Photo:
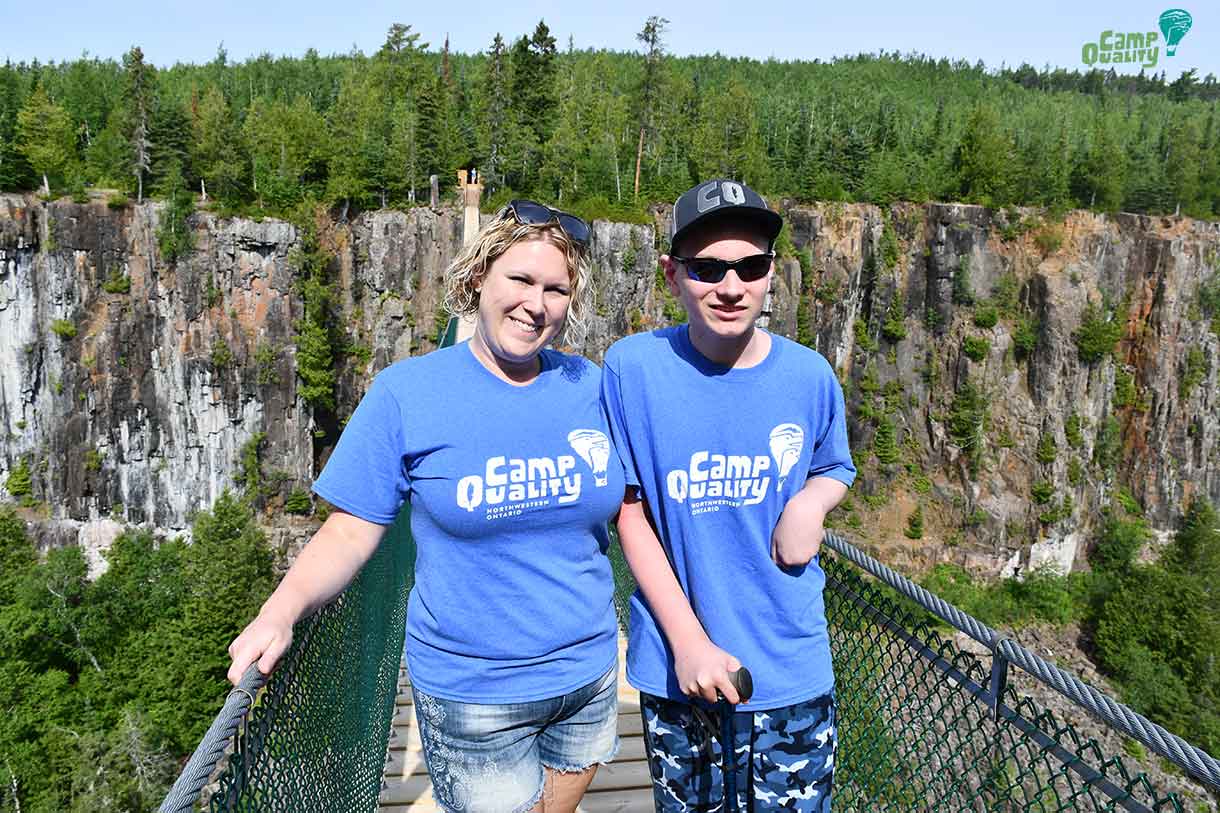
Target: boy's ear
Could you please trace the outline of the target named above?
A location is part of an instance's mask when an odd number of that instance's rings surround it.
[[[679,290],[675,276],[679,273],[679,264],[672,259],[669,255],[665,254],[660,256],[659,260],[663,269],[668,289],[675,298],[679,298]]]

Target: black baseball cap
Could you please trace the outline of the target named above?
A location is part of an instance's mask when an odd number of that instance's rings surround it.
[[[761,233],[773,244],[783,225],[782,216],[768,208],[764,198],[743,183],[727,179],[715,179],[700,183],[682,194],[675,203],[671,220],[670,239],[671,250],[682,237],[691,233],[697,226],[716,220],[746,221],[757,225]]]

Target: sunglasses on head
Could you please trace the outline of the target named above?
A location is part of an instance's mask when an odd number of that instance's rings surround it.
[[[751,282],[764,278],[769,271],[775,255],[774,250],[764,253],[747,256],[736,260],[728,261],[717,258],[696,257],[688,258],[674,256],[671,259],[684,265],[690,278],[704,283],[719,283],[725,276],[730,268],[735,269],[740,281]]]
[[[503,212],[511,212],[519,224],[542,225],[556,221],[569,238],[583,247],[587,247],[590,239],[590,230],[588,224],[582,219],[576,216],[533,201],[516,199],[509,202]]]

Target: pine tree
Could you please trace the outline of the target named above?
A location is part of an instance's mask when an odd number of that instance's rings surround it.
[[[391,98],[400,98],[416,92],[420,83],[420,76],[424,63],[424,55],[430,44],[419,42],[421,34],[411,31],[411,26],[395,22],[388,28],[386,39],[374,58],[373,65],[377,80]]]
[[[35,183],[29,164],[20,148],[18,128],[18,114],[22,106],[22,77],[10,63],[6,62],[0,69],[0,189],[12,190],[29,188]]]
[[[1090,142],[1072,176],[1073,193],[1081,205],[1105,211],[1116,211],[1123,202],[1127,156],[1111,135],[1111,130],[1106,121],[1099,116],[1094,122]]]
[[[326,137],[329,133],[323,117],[315,111],[309,98],[301,94],[290,103],[262,98],[255,99],[248,108],[242,128],[243,139],[249,150],[254,183],[258,198],[277,210],[287,211],[299,203],[310,189],[324,178],[329,147]]]
[[[191,132],[190,120],[185,110],[178,105],[163,99],[152,114],[149,129],[149,180],[159,195],[168,195],[166,179],[169,174],[176,173],[178,177],[170,186],[182,184],[188,176]]]
[[[18,146],[35,172],[42,177],[44,195],[50,195],[49,177],[62,178],[75,159],[75,141],[74,128],[66,110],[53,102],[48,96],[40,83],[17,115]]]
[[[1191,215],[1206,214],[1207,207],[1200,206],[1198,201],[1200,190],[1200,170],[1202,166],[1201,135],[1195,120],[1191,117],[1181,116],[1173,126],[1173,137],[1168,139],[1168,148],[1165,159],[1165,174],[1172,205],[1175,211]]]
[[[489,193],[494,193],[498,187],[504,183],[503,167],[506,156],[507,135],[511,125],[511,116],[509,92],[509,69],[507,64],[505,46],[501,35],[497,33],[489,50],[485,76],[483,83],[483,110],[479,120],[482,124],[479,141],[481,153],[484,157],[483,176]]]
[[[652,123],[658,90],[661,80],[665,44],[663,38],[669,19],[653,15],[648,18],[642,30],[635,37],[647,47],[644,57],[644,69],[638,96],[639,109],[637,118],[639,123],[639,139],[637,149],[633,194],[638,199],[640,173],[646,137],[652,129]]]
[[[590,141],[596,135],[588,131],[589,117],[585,109],[590,95],[585,84],[585,78],[576,71],[567,72],[563,83],[557,126],[545,148],[541,179],[548,196],[553,195],[560,205],[582,193],[581,173],[584,169]]]
[[[422,179],[427,180],[431,174],[437,175],[441,189],[451,188],[455,179],[453,108],[450,90],[443,73],[438,73],[430,87],[421,90],[417,106],[417,147]]]
[[[151,110],[154,92],[152,67],[145,65],[143,52],[137,45],[122,57],[126,81],[124,93],[127,120],[126,135],[130,146],[131,170],[136,179],[137,201],[142,203],[144,180],[151,167],[149,130]]]
[[[1200,192],[1199,196],[1201,209],[1210,208],[1210,213],[1203,215],[1207,217],[1213,217],[1220,213],[1220,142],[1220,135],[1217,131],[1217,108],[1214,103],[1205,128],[1201,146],[1202,157],[1199,175]]]
[[[96,185],[110,185],[125,189],[132,175],[130,171],[130,145],[123,132],[122,113],[117,109],[112,111],[101,131],[95,135],[85,154],[86,171]]]
[[[531,37],[530,44],[532,83],[528,96],[527,119],[535,131],[539,143],[543,144],[549,139],[554,127],[554,116],[558,106],[556,43],[545,23],[540,19]]]
[[[957,175],[959,192],[963,199],[989,206],[998,206],[1007,202],[1008,170],[1010,159],[1011,145],[992,106],[985,102],[976,106],[969,119],[955,155],[954,168]]]
[[[1057,136],[1046,160],[1045,182],[1042,197],[1043,202],[1053,209],[1065,209],[1071,204],[1070,181],[1071,157],[1066,125],[1061,124]]]
[[[227,101],[218,87],[208,88],[197,107],[192,121],[193,143],[192,164],[210,194],[233,205],[242,199],[247,188],[246,163],[242,157],[240,135]]]
[[[509,133],[515,142],[511,147],[512,163],[506,167],[507,185],[520,190],[531,190],[537,185],[543,149],[553,133],[555,124],[554,117],[558,105],[555,41],[544,22],[540,21],[530,38],[522,37],[515,42],[511,54],[511,68],[510,97],[514,118],[520,123],[519,132]]]
[[[706,101],[705,116],[696,133],[691,153],[697,162],[700,177],[720,176],[742,181],[752,186],[767,188],[767,165],[764,148],[759,133],[754,98],[743,84],[734,80],[712,94]]]
[[[389,150],[387,162],[390,194],[393,201],[400,204],[409,204],[415,201],[415,191],[420,181],[420,170],[417,137],[418,122],[415,106],[405,99],[400,99],[393,106],[390,117],[391,123]]]

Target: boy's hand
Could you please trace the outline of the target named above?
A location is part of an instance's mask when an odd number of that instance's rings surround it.
[[[718,691],[729,703],[737,704],[741,699],[728,673],[738,670],[741,665],[737,658],[721,649],[705,638],[700,642],[690,643],[674,650],[675,671],[680,689],[689,697],[700,697],[710,703],[716,703]]]
[[[812,499],[802,499],[803,494],[799,494],[786,505],[772,534],[771,543],[771,557],[776,564],[783,568],[804,567],[818,554],[825,533],[824,528],[825,513],[820,502]]]

